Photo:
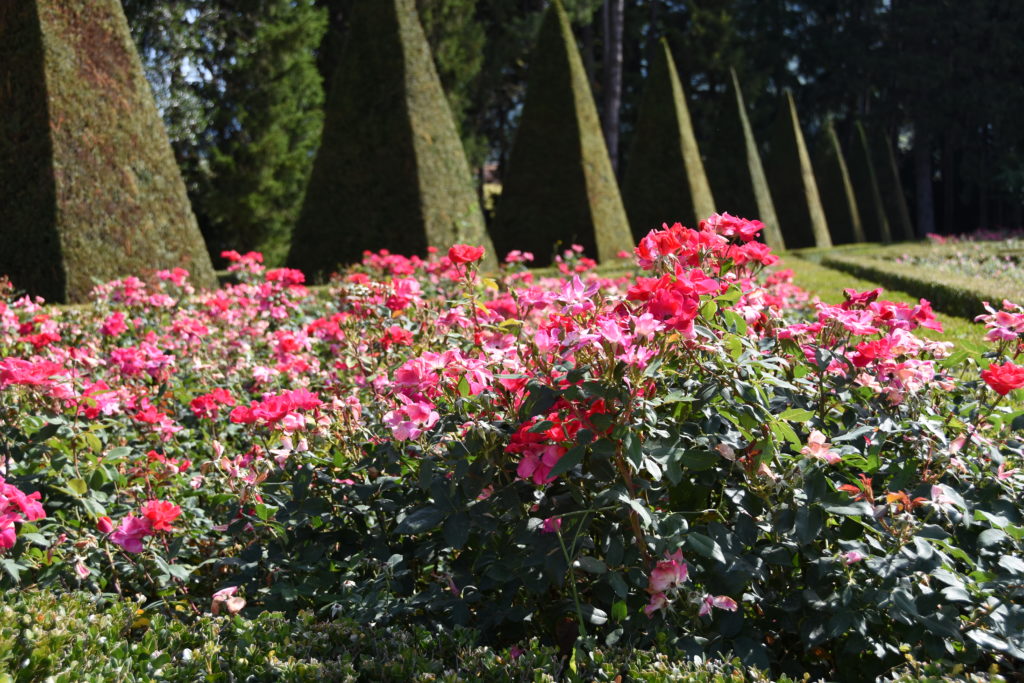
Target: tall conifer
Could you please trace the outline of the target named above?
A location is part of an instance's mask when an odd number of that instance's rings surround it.
[[[745,103],[735,69],[730,69],[730,88],[721,110],[724,114],[716,120],[711,136],[710,154],[706,164],[707,173],[716,199],[717,210],[748,218],[761,220],[765,225],[763,240],[776,251],[787,247],[781,233],[774,203],[762,162],[761,155],[750,124]]]
[[[814,166],[820,194],[833,242],[839,244],[865,241],[864,231],[848,169],[843,152],[831,120],[822,127],[817,147]]]
[[[298,218],[323,123],[323,92],[314,53],[326,27],[323,11],[314,6],[314,0],[248,0],[237,5],[224,1],[224,20],[227,30],[226,55],[215,85],[224,88],[213,124],[220,138],[210,160],[209,194],[201,200],[209,215],[208,237],[215,252],[223,248],[264,251],[268,264],[282,264],[287,252],[290,234]]]
[[[781,106],[774,123],[767,166],[767,173],[787,248],[814,247],[831,247],[832,242],[813,171],[791,92],[787,91],[781,100]]]

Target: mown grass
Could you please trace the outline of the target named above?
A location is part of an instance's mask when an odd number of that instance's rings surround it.
[[[792,254],[784,254],[777,267],[793,269],[795,284],[822,301],[831,304],[838,304],[844,300],[843,289],[850,288],[862,291],[876,288],[882,286],[877,283],[852,276],[846,273],[826,267]],[[916,331],[925,337],[938,340],[955,342],[958,346],[964,342],[975,344],[983,343],[984,327],[967,319],[936,312],[936,318],[943,324],[943,333],[922,329]],[[918,304],[919,298],[902,291],[883,288],[885,299],[910,304]],[[979,315],[985,311],[978,311]]]

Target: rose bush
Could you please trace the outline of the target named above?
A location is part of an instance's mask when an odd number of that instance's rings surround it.
[[[577,661],[598,646],[667,646],[691,655],[739,655],[747,664],[792,673],[858,679],[915,658],[951,660],[979,670],[1024,660],[1020,429],[1024,424],[1013,372],[1024,328],[1012,303],[981,317],[997,346],[961,348],[920,338],[914,329],[939,327],[926,301],[912,307],[883,300],[879,291],[850,292],[841,306],[809,301],[784,272],[764,272],[777,258],[755,237],[763,225],[726,215],[712,217],[695,231],[676,225],[647,235],[635,252],[640,274],[604,279],[576,249],[557,260],[563,278],[541,278],[515,265],[493,280],[476,273],[471,246],[425,259],[373,252],[322,289],[308,289],[297,270],[265,270],[257,254],[226,253],[238,282],[213,292],[194,293],[181,272],[158,272],[151,283],[132,277],[99,286],[92,307],[57,309],[24,297],[0,302],[0,409],[3,468],[11,545],[0,556],[8,580],[147,596],[150,608],[189,618],[228,596],[244,611],[315,609],[368,623],[417,621],[476,629],[483,641],[508,646],[540,637]],[[38,493],[46,518],[18,506]]]

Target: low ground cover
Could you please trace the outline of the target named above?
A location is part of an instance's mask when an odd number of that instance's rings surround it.
[[[57,309],[9,296],[0,306],[0,453],[2,457],[1,562],[4,583],[141,598],[141,618],[209,624],[207,615],[315,614],[316,622],[465,630],[493,656],[552,658],[555,673],[599,671],[600,651],[662,651],[673,659],[726,657],[781,675],[856,679],[894,671],[911,657],[968,672],[1017,669],[1024,656],[1020,430],[1024,415],[1013,407],[1024,373],[1015,363],[1024,337],[1024,311],[1013,305],[981,314],[986,346],[958,348],[917,334],[942,327],[926,302],[889,302],[877,291],[848,291],[841,302],[814,304],[755,237],[760,223],[714,215],[696,231],[679,226],[651,233],[636,250],[637,272],[602,278],[575,249],[563,255],[558,277],[540,277],[521,268],[529,256],[515,253],[498,279],[476,273],[480,250],[465,244],[424,259],[377,252],[318,291],[307,289],[296,270],[264,270],[257,254],[229,254],[238,283],[196,294],[180,269],[100,285],[93,306]],[[184,666],[195,650],[166,650],[168,667]]]

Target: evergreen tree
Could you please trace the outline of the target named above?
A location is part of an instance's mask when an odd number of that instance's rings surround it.
[[[866,239],[870,242],[888,243],[892,241],[891,229],[885,209],[879,184],[875,161],[872,155],[865,129],[860,121],[854,123],[854,141],[849,159],[849,168],[851,180],[856,197]]]
[[[746,105],[736,72],[731,69],[729,77],[729,88],[717,104],[720,114],[711,132],[709,147],[713,152],[706,161],[706,171],[716,199],[717,210],[761,221],[766,225],[762,240],[774,249],[782,251],[786,246],[781,233],[774,203],[762,161],[760,151],[748,118]]]
[[[228,31],[224,48],[233,57],[222,62],[218,81],[223,87],[222,99],[213,124],[219,139],[210,157],[211,182],[204,202],[211,220],[208,238],[215,253],[222,248],[264,250],[268,264],[282,263],[287,252],[290,231],[297,220],[322,126],[323,90],[313,55],[325,29],[325,16],[310,0],[221,0]]]
[[[834,244],[865,242],[864,231],[856,198],[843,152],[831,120],[828,120],[821,130],[814,160],[814,168],[822,204]]]
[[[806,145],[791,92],[787,90],[781,100],[770,140],[770,148],[766,166],[768,180],[786,245],[791,248],[810,247],[831,247],[832,242]]]

